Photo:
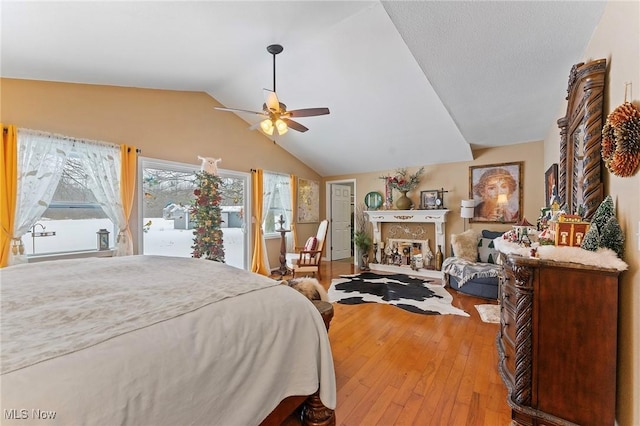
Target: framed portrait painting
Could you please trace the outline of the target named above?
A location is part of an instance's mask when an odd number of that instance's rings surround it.
[[[546,207],[551,207],[553,200],[557,199],[558,195],[558,163],[551,165],[545,173],[545,199]]]
[[[513,162],[469,167],[469,195],[475,202],[474,215],[470,222],[483,222],[514,223],[520,220],[523,196],[523,162]]]
[[[297,223],[315,223],[319,222],[319,182],[302,178],[298,178],[297,205],[298,210],[297,213]]]

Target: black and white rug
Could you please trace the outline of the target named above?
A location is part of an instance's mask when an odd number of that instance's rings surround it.
[[[329,301],[344,304],[381,303],[394,305],[410,312],[428,315],[451,314],[469,316],[465,311],[452,306],[453,297],[444,289],[438,280],[434,280],[401,274],[381,275],[370,272],[365,272],[360,274],[348,275],[341,275],[341,278],[332,280],[328,293]]]

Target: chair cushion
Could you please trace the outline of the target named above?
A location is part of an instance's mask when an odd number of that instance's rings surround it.
[[[493,239],[489,238],[480,238],[478,241],[478,247],[477,245],[479,261],[480,262],[495,264],[498,256],[498,252],[494,245]]]
[[[478,234],[471,229],[459,234],[451,234],[451,241],[452,249],[456,257],[462,258],[471,262],[476,262],[478,257]]]
[[[316,237],[309,237],[304,246],[304,251],[313,251],[317,249],[317,245],[318,241]]]

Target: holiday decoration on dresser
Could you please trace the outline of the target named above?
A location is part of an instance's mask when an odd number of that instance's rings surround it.
[[[554,244],[557,246],[572,246],[579,247],[581,246],[590,227],[590,223],[583,221],[580,215],[559,214],[556,221],[551,221],[551,227],[554,238]]]
[[[608,117],[602,129],[602,135],[601,152],[603,160],[608,170],[615,175],[622,177],[628,177],[635,174],[640,163],[640,111],[636,106],[629,102],[625,102],[614,110]]]
[[[598,208],[595,213],[589,229],[584,238],[581,247],[586,250],[595,251],[599,248],[604,247],[613,250],[621,259],[624,252],[624,235],[615,215],[615,209],[612,198],[609,194],[603,201]]]
[[[196,173],[197,189],[194,190],[195,199],[190,212],[195,225],[193,233],[194,235],[194,243],[192,246],[192,257],[197,258],[205,257],[207,259],[221,262],[225,261],[225,256],[223,242],[223,234],[220,225],[222,221],[220,203],[222,197],[218,190],[223,179],[210,171],[217,173],[215,166],[220,160],[213,162],[206,158],[199,157],[203,162],[203,166],[201,171]],[[213,163],[214,168],[210,167]]]

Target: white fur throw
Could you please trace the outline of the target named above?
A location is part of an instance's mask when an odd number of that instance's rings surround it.
[[[550,245],[537,245],[537,250],[538,258],[548,260],[577,263],[592,266],[613,269],[620,271],[626,270],[628,266],[624,261],[617,257],[616,253],[610,249],[604,248],[600,248],[595,252],[583,249],[579,247],[562,247]],[[494,246],[501,252],[507,254],[515,254],[527,257],[530,256],[531,247],[522,247],[517,244],[509,242],[501,237],[494,239]]]

